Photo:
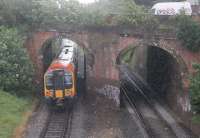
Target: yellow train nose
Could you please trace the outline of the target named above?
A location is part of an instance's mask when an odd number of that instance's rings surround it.
[[[55,95],[56,98],[63,98],[64,97],[63,94],[63,90],[56,90]]]

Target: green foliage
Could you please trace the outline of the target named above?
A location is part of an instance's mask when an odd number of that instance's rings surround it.
[[[191,103],[193,111],[200,113],[200,64],[195,64],[192,66],[196,69],[196,73],[195,76],[191,77],[190,82],[190,89]]]
[[[155,18],[149,14],[145,11],[144,7],[139,6],[134,3],[133,1],[129,0],[123,0],[123,1],[121,0],[121,10],[120,8],[121,13],[116,16],[118,20],[119,24],[129,24],[139,26],[143,24],[147,24],[151,23],[154,24]]]
[[[24,111],[26,111],[30,106],[30,102],[29,104],[28,100],[16,97],[8,93],[1,90],[0,91],[0,125],[0,138],[9,138],[11,137],[14,130],[16,126],[20,123],[22,119],[22,115]]]
[[[87,5],[83,5],[79,3],[75,0],[61,0],[57,1],[53,0],[2,0],[0,3],[0,23],[12,26],[21,25],[21,24],[29,27],[29,29],[32,29],[45,27],[54,28],[62,26],[102,26],[109,25],[107,26],[120,25],[133,25],[137,26],[144,25],[149,27],[146,28],[152,28],[150,26],[156,26],[156,21],[154,17],[149,15],[143,7],[138,6],[131,0],[100,0],[93,4]]]
[[[31,24],[32,20],[31,21],[32,15],[31,17],[32,10],[31,12],[32,6],[32,0],[1,0],[0,5],[0,23],[2,24],[11,25],[9,26],[24,24]]]
[[[0,26],[0,73],[1,71],[0,78],[0,88],[11,93],[14,93],[19,95],[23,95],[26,93],[24,92],[29,92],[31,91],[33,87],[32,82],[33,72],[33,68],[27,55],[26,49],[24,48],[23,47],[23,41],[15,28],[9,28],[2,26]]]
[[[182,15],[177,18],[178,19],[178,23],[177,28],[178,28],[177,32],[177,36],[180,41],[182,41],[182,45],[188,49],[194,52],[195,52],[199,51],[200,47],[200,24],[192,19],[191,17]]]
[[[198,124],[200,124],[200,115],[198,114],[194,115],[192,118],[192,122]]]

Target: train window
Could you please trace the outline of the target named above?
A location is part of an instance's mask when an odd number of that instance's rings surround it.
[[[53,84],[53,88],[56,90],[62,90],[64,87],[64,83],[63,85],[64,81],[64,70],[54,70],[53,73],[53,79],[52,77]]]
[[[46,85],[47,89],[53,89],[53,76],[51,75],[47,75],[46,78]]]
[[[72,75],[70,74],[65,74],[64,79],[64,84],[66,88],[71,88],[72,86]]]

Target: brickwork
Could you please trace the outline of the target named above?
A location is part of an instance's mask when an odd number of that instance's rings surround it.
[[[116,65],[116,59],[122,50],[128,47],[132,44],[136,46],[141,39],[133,36],[127,37],[122,37],[119,35],[112,32],[100,33],[96,32],[88,32],[76,32],[63,34],[68,38],[74,41],[89,51],[89,54],[91,54],[93,59],[92,72],[91,76],[95,78],[102,78],[107,80],[111,80],[118,81],[118,71]],[[181,45],[178,41],[174,40],[170,40],[160,39],[158,46],[159,47],[167,51],[177,60],[181,67],[181,71],[182,73],[184,86],[188,89],[188,74],[194,72],[192,65],[193,62],[200,62],[200,53],[192,53],[179,45]],[[41,52],[40,52],[45,41],[60,34],[57,32],[35,32],[31,38],[27,39],[26,46],[32,60],[35,65],[37,72],[37,77],[38,81],[42,81],[41,77],[43,76],[43,65],[42,60],[43,56]]]
[[[81,31],[79,32],[66,33],[52,32],[35,32],[28,40],[27,38],[26,46],[32,60],[35,65],[37,71],[36,74],[36,79],[38,83],[42,84],[44,70],[43,72],[43,65],[42,61],[43,56],[41,52],[40,52],[43,46],[44,42],[51,38],[55,37],[61,34],[74,41],[77,43],[87,51],[86,55],[88,67],[88,78],[92,79],[90,86],[101,89],[108,85],[112,85],[119,88],[119,74],[116,63],[116,59],[121,51],[127,48],[131,45],[137,45],[142,42],[142,38],[135,36],[122,37],[117,33],[111,31],[107,32],[89,31]],[[162,38],[162,39],[157,40],[157,47],[161,48],[171,54],[178,63],[180,67],[181,78],[182,78],[181,82],[183,90],[182,94],[178,97],[177,102],[179,104],[181,112],[179,113],[184,113],[189,112],[190,105],[189,102],[189,83],[188,78],[190,74],[194,73],[194,69],[192,67],[192,63],[195,62],[200,63],[200,53],[194,53],[190,52],[181,46],[180,42],[174,39],[166,39]]]

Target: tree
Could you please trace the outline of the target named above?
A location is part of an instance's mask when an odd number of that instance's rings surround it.
[[[33,86],[32,82],[33,74],[33,67],[29,59],[25,48],[23,48],[23,41],[18,33],[17,29],[13,28],[9,28],[2,26],[0,26],[0,54],[0,88],[11,93],[16,93],[14,94],[22,95],[26,93],[24,92],[29,92],[32,90]]]
[[[195,52],[199,51],[200,47],[200,24],[192,19],[193,18],[183,15],[177,17],[178,20],[176,21],[178,22],[177,29],[177,36],[180,41],[181,41],[183,46],[194,52]]]

